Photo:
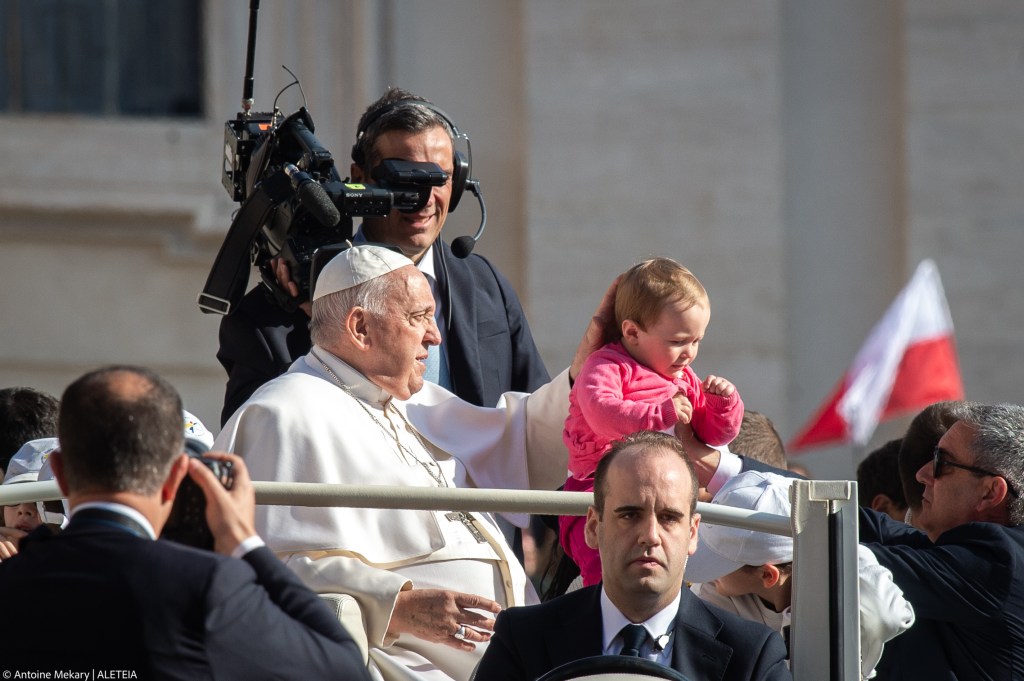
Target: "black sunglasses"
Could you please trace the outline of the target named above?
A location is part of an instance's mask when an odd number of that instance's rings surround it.
[[[936,446],[933,454],[932,469],[933,478],[937,479],[943,475],[945,467],[950,467],[963,469],[977,474],[995,477],[1002,477],[1006,483],[1009,491],[1015,498],[1020,496],[1009,480],[1001,474],[980,468],[972,466],[957,463],[948,460],[948,452]]]

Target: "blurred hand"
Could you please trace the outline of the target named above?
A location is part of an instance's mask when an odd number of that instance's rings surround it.
[[[493,633],[494,619],[477,611],[481,610],[495,614],[502,610],[499,604],[482,596],[438,589],[412,589],[399,593],[388,629],[390,635],[408,634],[424,640],[443,644],[467,652],[475,649],[477,643],[489,641]],[[465,626],[465,640],[459,640],[452,635],[462,626]]]
[[[288,264],[281,258],[272,258],[270,263],[275,275],[278,285],[296,299],[299,295],[299,290],[297,285],[292,278]],[[308,316],[311,316],[311,302],[308,300],[299,304],[299,308]]]
[[[255,493],[244,461],[236,455],[229,453],[209,451],[203,457],[232,463],[234,479],[231,490],[226,490],[214,474],[198,460],[189,459],[189,474],[203,492],[206,499],[206,519],[215,540],[215,551],[229,556],[243,540],[256,535],[254,520],[255,508]]]
[[[611,340],[614,335],[615,317],[614,308],[616,291],[621,275],[619,275],[612,283],[605,293],[585,331],[584,335],[579,344],[569,369],[570,380],[575,380],[589,355]]]

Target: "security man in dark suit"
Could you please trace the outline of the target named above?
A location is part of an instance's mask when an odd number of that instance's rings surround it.
[[[587,510],[586,543],[599,550],[604,581],[539,605],[508,609],[497,616],[494,634],[475,677],[489,681],[531,681],[561,665],[592,656],[629,655],[657,661],[697,681],[778,681],[792,678],[785,661],[787,652],[780,636],[761,624],[750,622],[704,603],[682,585],[686,560],[696,549],[700,516],[696,514],[697,481],[694,469],[679,440],[663,433],[642,432],[616,443],[600,462],[595,473],[594,504]]]
[[[8,621],[1,659],[5,670],[26,672],[61,671],[118,674],[117,679],[370,679],[357,646],[328,609],[265,547],[253,529],[255,497],[244,463],[237,456],[211,452],[208,457],[234,465],[234,485],[227,491],[205,465],[183,453],[182,404],[173,387],[151,371],[134,367],[109,367],[86,374],[68,387],[61,400],[59,420],[60,449],[50,456],[55,476],[72,509],[66,530],[56,535],[44,526],[22,540],[20,554],[0,564],[0,601]],[[168,518],[180,483],[187,474],[200,486],[207,500],[206,518],[215,540],[216,553],[156,539]]]
[[[446,184],[434,188],[426,205],[416,213],[393,212],[385,217],[366,217],[354,239],[398,246],[423,272],[432,286],[442,340],[436,360],[428,360],[428,380],[441,384],[469,403],[493,408],[502,393],[510,391],[532,392],[549,380],[516,293],[505,279],[489,261],[475,253],[456,258],[449,245],[439,238],[448,214],[461,199],[469,179],[468,159],[454,149],[457,130],[449,117],[427,100],[396,87],[369,106],[358,124],[356,142],[352,150],[351,181],[373,184],[372,171],[385,159],[435,163],[450,176]],[[261,286],[247,293],[236,310],[221,320],[219,358],[228,375],[222,424],[264,383],[284,372],[293,360],[307,353],[311,346],[308,329],[309,304],[305,301],[296,312],[285,312]],[[285,263],[275,262],[277,281],[295,297],[299,294]]]

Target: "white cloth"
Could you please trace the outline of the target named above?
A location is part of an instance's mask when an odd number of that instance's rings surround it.
[[[874,554],[863,545],[858,545],[858,578],[860,594],[859,609],[859,621],[861,648],[861,679],[872,679],[875,675],[875,667],[881,657],[885,643],[911,627],[915,619],[913,608],[908,601],[904,599],[902,591],[893,581],[891,572],[879,564]],[[692,585],[692,591],[700,597],[714,605],[752,621],[760,622],[781,633],[784,627],[790,625],[791,613],[789,606],[781,612],[775,611],[756,595],[750,594],[734,597],[721,596],[710,583]]]
[[[310,354],[296,361],[286,374],[261,387],[231,419],[216,440],[215,448],[242,454],[255,480],[299,481],[344,484],[435,486],[433,458],[449,486],[555,489],[565,478],[568,458],[561,442],[561,428],[568,409],[568,378],[562,374],[532,395],[507,394],[496,409],[474,407],[429,382],[409,401],[394,400],[366,378],[323,349],[316,346]],[[398,592],[411,586],[475,593],[509,606],[535,601],[535,595],[523,571],[488,514],[474,514],[476,528],[490,539],[480,544],[462,523],[449,521],[442,512],[388,509],[271,507],[257,507],[257,530],[264,539],[311,588],[321,593],[345,592],[355,597],[363,611],[370,648],[371,668],[384,679],[467,679],[485,647],[471,654],[406,636],[385,637]],[[319,356],[371,413],[340,389],[315,356]],[[400,414],[404,414],[423,440],[407,427]],[[392,433],[397,433],[405,449],[397,448]],[[528,516],[515,514],[522,527]]]

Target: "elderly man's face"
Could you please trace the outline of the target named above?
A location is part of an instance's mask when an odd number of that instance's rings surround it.
[[[914,524],[926,532],[933,542],[944,532],[960,525],[980,519],[980,506],[992,476],[983,476],[970,471],[947,465],[940,478],[934,478],[933,465],[930,461],[919,469],[916,475],[917,480],[925,485],[921,510],[914,515]],[[972,426],[963,422],[956,422],[940,439],[938,447],[945,451],[947,460],[956,464],[977,466],[970,444],[974,434]]]
[[[363,228],[366,239],[399,247],[413,262],[418,262],[424,253],[437,238],[447,217],[452,188],[451,177],[453,170],[453,147],[451,139],[443,127],[437,126],[418,133],[394,130],[381,134],[375,142],[375,156],[380,159],[396,159],[408,161],[435,163],[450,176],[444,185],[433,188],[427,204],[417,213],[403,213],[396,210],[385,218],[364,218]],[[354,179],[370,182],[370,178],[364,177],[361,169],[354,165],[351,170]]]
[[[396,276],[401,280],[393,295],[388,297],[386,314],[381,317],[372,316],[367,320],[371,343],[366,367],[359,367],[369,379],[396,398],[407,399],[422,388],[425,363],[430,345],[438,345],[441,339],[434,317],[435,304],[427,279],[414,266],[408,265],[386,276]]]
[[[587,544],[600,551],[604,587],[613,603],[629,617],[630,611],[649,617],[671,603],[681,588],[686,559],[696,551],[699,516],[689,512],[693,481],[684,462],[673,452],[657,448],[644,450],[639,446],[620,452],[613,461],[605,479],[605,500],[603,512],[599,515],[593,507],[589,508],[586,523]]]

